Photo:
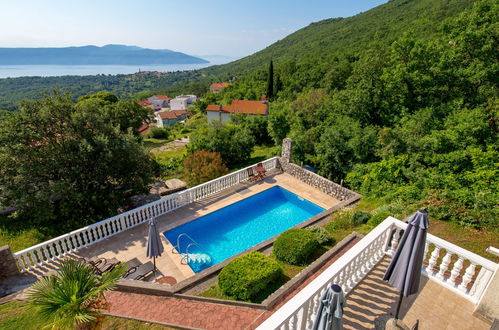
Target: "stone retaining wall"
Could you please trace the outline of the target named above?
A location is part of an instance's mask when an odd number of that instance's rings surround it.
[[[309,185],[341,201],[351,200],[351,202],[355,202],[356,200],[360,199],[361,195],[327,179],[321,176],[292,163],[291,154],[292,156],[292,140],[288,138],[284,138],[282,145],[282,155],[280,158],[280,165],[282,170]]]
[[[12,276],[18,275],[19,273],[18,267],[15,259],[9,247],[10,246],[3,246],[1,247],[0,248],[0,280],[2,280]]]

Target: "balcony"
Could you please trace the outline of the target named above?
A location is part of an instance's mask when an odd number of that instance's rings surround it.
[[[382,277],[401,236],[407,225],[390,216],[373,230],[285,304],[259,325],[257,329],[311,329],[319,304],[319,298],[330,284],[337,284],[342,287],[346,295],[347,306],[344,312],[344,329],[370,329],[375,328],[384,329],[384,325],[394,311],[398,296],[398,291],[387,284]],[[421,272],[422,278],[418,294],[405,298],[402,305],[400,317],[406,325],[412,326],[418,318],[421,329],[490,329],[490,324],[481,318],[475,317],[474,311],[498,267],[495,263],[428,233],[424,263]]]

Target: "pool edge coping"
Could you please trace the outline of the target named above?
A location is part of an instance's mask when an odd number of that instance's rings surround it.
[[[173,286],[166,285],[158,283],[144,282],[133,280],[120,280],[118,283],[117,291],[142,294],[148,295],[161,296],[211,303],[257,309],[265,311],[270,311],[279,303],[288,297],[288,295],[307,279],[310,275],[314,273],[326,264],[329,260],[355,240],[364,236],[356,232],[352,232],[335,245],[334,247],[327,251],[313,262],[284,284],[268,297],[260,303],[255,303],[198,296],[176,292]]]
[[[164,296],[176,296],[187,299],[240,306],[267,310],[273,306],[282,295],[288,292],[292,288],[287,288],[285,292],[268,303],[268,305],[259,304],[197,296],[182,293],[194,287],[204,281],[217,275],[229,262],[242,255],[255,251],[261,251],[268,248],[272,245],[279,235],[277,235],[262,242],[227,259],[222,262],[203,271],[172,286],[153,282],[147,282],[131,280],[119,280],[117,286],[117,291],[155,295]],[[290,228],[304,228],[320,222],[328,217],[334,212],[359,200],[361,196],[356,195]],[[327,259],[354,239],[362,237],[359,233],[352,232],[336,245],[299,273],[300,274],[304,272],[308,275],[312,266],[317,266],[317,262]],[[277,292],[294,280],[298,276],[295,276],[267,298],[264,302],[271,298]],[[291,285],[297,285],[302,282],[297,283],[293,282]],[[314,271],[319,268],[314,268]]]

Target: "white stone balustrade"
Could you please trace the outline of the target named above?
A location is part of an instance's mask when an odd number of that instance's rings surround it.
[[[52,261],[73,252],[141,224],[153,217],[161,216],[186,205],[224,190],[240,183],[248,178],[247,169],[256,165],[252,165],[243,169],[228,174],[205,183],[180,192],[107,219],[63,235],[15,253],[14,254],[20,270],[25,271],[32,269]],[[279,167],[278,157],[274,157],[262,162],[262,165],[269,171]]]
[[[388,217],[361,240],[280,308],[256,329],[262,330],[275,329],[311,329],[319,304],[319,298],[330,284],[337,284],[342,287],[346,295],[364,278],[385,255],[391,255],[399,241],[402,232],[408,225],[392,217]],[[432,253],[428,261],[425,253],[425,260],[429,266],[422,268],[422,274],[461,295],[476,304],[482,295],[485,288],[498,265],[491,261],[428,233],[425,250]],[[439,264],[439,257],[442,250],[446,252]],[[475,270],[480,265],[480,273],[474,278]],[[471,264],[463,272],[463,266],[466,261]],[[458,259],[452,264],[453,257]],[[451,263],[453,267],[449,270]]]

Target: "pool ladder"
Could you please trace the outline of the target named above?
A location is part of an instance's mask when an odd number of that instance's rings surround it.
[[[177,243],[172,249],[172,253],[176,253],[176,250],[181,256],[181,264],[187,264],[191,261],[195,263],[200,263],[202,264],[211,263],[211,257],[206,253],[189,253],[189,249],[193,246],[197,246],[201,250],[204,248],[186,233],[181,233],[177,238]],[[190,243],[187,245],[185,253],[181,253],[180,248],[180,237],[185,237],[190,240]]]

